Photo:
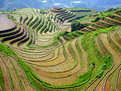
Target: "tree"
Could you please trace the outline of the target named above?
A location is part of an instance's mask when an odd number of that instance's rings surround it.
[[[80,30],[87,26],[89,24],[82,24],[78,21],[74,21],[73,23],[72,21],[71,28],[71,32],[75,31]]]

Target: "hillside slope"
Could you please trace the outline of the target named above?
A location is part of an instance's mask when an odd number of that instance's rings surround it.
[[[111,13],[111,17],[107,16],[108,15],[104,13],[103,19],[101,13],[99,16],[92,21],[96,22],[94,27],[94,22],[93,24],[79,31],[70,32],[66,32],[68,26],[66,26],[62,23],[61,19],[57,18],[55,12],[66,12],[66,14],[71,14],[64,9],[56,7],[56,11],[54,8],[54,14],[52,9],[51,11],[32,8],[27,8],[17,9],[12,12],[1,12],[0,17],[0,33],[0,91],[36,91],[93,91],[99,91],[103,90],[108,91],[120,91],[121,79],[121,29],[120,25],[121,21],[121,14],[120,9],[112,12],[107,13]],[[112,22],[102,21],[106,24],[98,23],[103,20],[107,19]]]

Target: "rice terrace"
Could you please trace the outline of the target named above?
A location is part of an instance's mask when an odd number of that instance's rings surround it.
[[[97,10],[88,8],[66,8],[54,7],[49,9],[44,10],[32,8],[24,8],[16,9],[10,12],[6,11],[0,11],[0,91],[121,91],[121,8],[112,9],[105,10],[97,13]]]

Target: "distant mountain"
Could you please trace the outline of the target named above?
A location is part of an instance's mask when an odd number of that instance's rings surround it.
[[[30,7],[34,8],[47,9],[53,7],[58,7],[69,8],[74,7],[89,8],[93,8],[98,10],[99,11],[104,10],[117,5],[121,4],[121,0],[0,0],[0,10],[4,10],[5,12],[5,10],[9,11],[20,8]]]
[[[15,9],[29,7],[36,8],[40,8],[43,9],[41,8],[46,9],[46,5],[45,7],[44,5],[41,1],[37,0],[0,0],[0,10],[5,11],[11,11]]]
[[[121,8],[121,4],[117,5],[116,5],[110,8]]]
[[[94,8],[101,11],[102,10],[104,10],[112,7],[117,5],[121,4],[121,0],[97,0],[95,4],[92,8]]]

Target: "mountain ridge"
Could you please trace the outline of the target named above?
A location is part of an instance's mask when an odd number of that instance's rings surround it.
[[[1,4],[0,2],[0,10],[3,11],[7,11],[5,10],[10,11],[11,11],[15,9],[22,8],[30,7],[33,8],[44,9],[48,9],[52,7],[56,7],[57,5],[57,7],[68,8],[74,7],[89,8],[93,8],[99,10],[97,11],[101,11],[117,5],[121,4],[121,1],[119,0],[114,0],[116,1],[112,0],[108,1],[103,0],[99,1],[101,0],[92,0],[94,1],[88,0],[65,0],[61,1],[55,0],[56,1],[50,0],[28,0],[30,1],[26,0],[0,0]]]

